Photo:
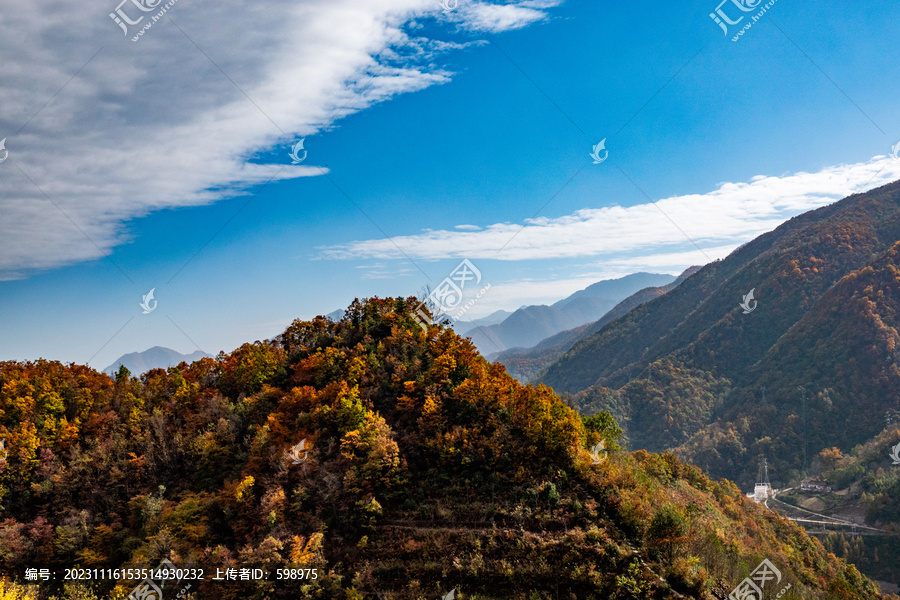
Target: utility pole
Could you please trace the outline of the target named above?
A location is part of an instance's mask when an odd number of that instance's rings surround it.
[[[768,474],[767,461],[764,454],[763,454],[760,461],[759,470],[753,496],[756,503],[765,503],[771,494],[771,487]]]
[[[648,380],[651,384],[652,382],[652,361],[648,360]],[[646,357],[647,353],[648,355],[649,348],[645,346],[644,352],[643,350],[642,358]]]
[[[769,476],[768,475],[767,460],[764,453],[760,460],[757,482],[766,486],[770,486]]]
[[[808,475],[808,429],[807,406],[807,399],[806,390],[802,387],[800,387],[802,395],[802,402],[804,426],[804,476]]]

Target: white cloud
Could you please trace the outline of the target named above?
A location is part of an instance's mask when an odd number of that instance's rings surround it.
[[[91,0],[76,7],[62,0],[6,0],[0,27],[0,81],[0,139],[6,136],[9,159],[0,166],[0,279],[20,277],[34,269],[49,268],[102,257],[129,238],[124,223],[159,209],[205,204],[242,193],[273,178],[279,180],[321,175],[313,138],[305,143],[310,155],[302,165],[290,166],[286,151],[296,139],[325,131],[341,118],[396,96],[448,81],[451,74],[434,65],[436,56],[464,46],[410,35],[418,21],[444,18],[435,0],[267,0],[264,5],[250,1],[181,0],[135,43],[108,17],[120,0]],[[520,8],[500,8],[505,17],[484,25],[489,4],[462,16],[464,29],[497,31],[538,20],[543,6],[524,3]],[[133,20],[143,13],[128,1],[122,8]]]
[[[528,219],[522,224],[497,223],[478,231],[431,230],[420,234],[383,239],[364,240],[320,249],[323,257],[338,259],[370,258],[379,259],[413,258],[426,260],[449,258],[494,259],[510,261],[601,256],[615,256],[620,263],[622,256],[640,255],[632,264],[651,266],[662,263],[687,266],[698,262],[696,258],[683,262],[672,254],[704,255],[695,251],[694,244],[702,248],[708,257],[734,248],[775,227],[798,213],[829,204],[848,195],[876,187],[900,178],[900,161],[879,155],[868,162],[830,167],[815,173],[798,173],[782,176],[756,176],[747,183],[724,183],[709,193],[678,196],[628,207],[614,206],[595,209],[583,209],[562,217]]]
[[[601,269],[603,275],[600,279],[614,278],[641,271],[670,273],[679,274],[690,266],[703,266],[709,262],[727,257],[743,241],[735,240],[731,243],[726,245],[702,247],[702,251],[689,245],[687,250],[664,252],[657,254],[644,254],[633,257],[615,257],[598,262],[594,266]]]
[[[623,258],[617,257],[590,265],[588,269],[573,277],[553,279],[540,279],[526,278],[517,280],[499,281],[492,280],[490,289],[472,308],[465,317],[469,320],[479,318],[500,309],[513,311],[524,305],[551,304],[599,281],[616,279],[638,272],[665,273],[677,276],[690,266],[702,266],[713,260],[725,258],[735,248],[734,244],[715,247],[705,247],[702,252],[696,249],[683,251]]]
[[[485,2],[468,2],[464,0],[460,0],[459,13],[464,27],[475,30],[489,32],[502,32],[521,28],[546,18],[547,14],[545,10],[559,5],[562,2],[550,0],[528,0],[521,2],[505,4],[493,4]]]

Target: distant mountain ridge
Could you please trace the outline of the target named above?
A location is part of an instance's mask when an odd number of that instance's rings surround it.
[[[465,335],[470,331],[479,327],[491,326],[500,323],[513,313],[505,310],[497,310],[487,316],[469,321],[461,320],[453,323],[453,328],[459,335]]]
[[[675,280],[675,276],[664,274],[654,274],[641,272],[614,279],[597,282],[551,305],[533,305],[520,308],[498,324],[470,329],[466,333],[483,354],[489,355],[516,347],[530,347],[553,335],[597,320],[623,300],[643,288],[666,285]]]
[[[169,348],[156,346],[142,352],[136,352],[123,355],[102,372],[113,377],[123,364],[134,377],[153,369],[160,368],[166,369],[177,365],[183,361],[190,363],[205,357],[212,356],[199,350],[189,354],[183,354]]]
[[[558,359],[576,343],[598,331],[608,323],[640,305],[656,298],[672,290],[688,277],[699,271],[700,266],[692,266],[683,272],[675,281],[663,286],[648,287],[640,290],[622,301],[598,320],[563,331],[547,338],[531,348],[513,348],[489,357],[493,360],[506,366],[508,372],[522,382],[527,382],[543,369]]]

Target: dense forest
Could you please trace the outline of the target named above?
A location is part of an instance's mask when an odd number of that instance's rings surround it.
[[[490,598],[552,599],[725,598],[766,560],[777,569],[781,599],[880,598],[874,585],[797,526],[745,498],[732,482],[714,481],[669,453],[624,452],[619,427],[607,412],[581,417],[547,388],[521,385],[498,364],[488,364],[468,341],[440,324],[423,331],[414,318],[415,298],[354,301],[341,320],[296,321],[274,340],[244,344],[233,352],[134,377],[122,368],[113,379],[86,366],[45,361],[0,363],[0,584],[0,598],[124,598],[140,583],[126,577],[65,581],[67,569],[148,569],[166,561],[180,569],[205,568],[205,579],[166,585],[164,598],[270,598],[361,599]],[[210,581],[216,568],[258,568],[269,577],[238,581]],[[57,576],[46,581],[26,580],[27,569],[48,569]],[[282,569],[304,578],[276,580]]]

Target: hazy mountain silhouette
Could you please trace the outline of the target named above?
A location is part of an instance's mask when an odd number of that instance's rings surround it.
[[[513,313],[505,310],[497,310],[484,317],[476,319],[470,321],[462,320],[453,323],[454,331],[461,335],[466,335],[471,331],[477,327],[484,327],[499,324]]]
[[[555,334],[597,320],[627,297],[646,287],[666,285],[675,280],[673,275],[643,273],[636,273],[621,278],[597,282],[551,305],[533,305],[519,308],[498,324],[470,329],[465,333],[486,356],[515,347],[530,347]]]
[[[190,363],[210,355],[198,350],[190,354],[183,354],[165,347],[156,346],[142,352],[136,352],[123,355],[112,364],[102,371],[109,375],[114,375],[123,364],[133,375],[137,376],[152,369],[159,368],[165,369],[177,365],[183,361]]]
[[[503,352],[490,355],[488,359],[503,363],[507,368],[508,372],[519,380],[525,382],[529,380],[550,364],[557,360],[576,343],[598,331],[609,322],[625,314],[633,308],[667,293],[676,287],[688,277],[698,271],[701,267],[689,267],[676,280],[667,285],[644,288],[622,301],[596,321],[563,331],[547,338],[530,348],[512,348]]]

